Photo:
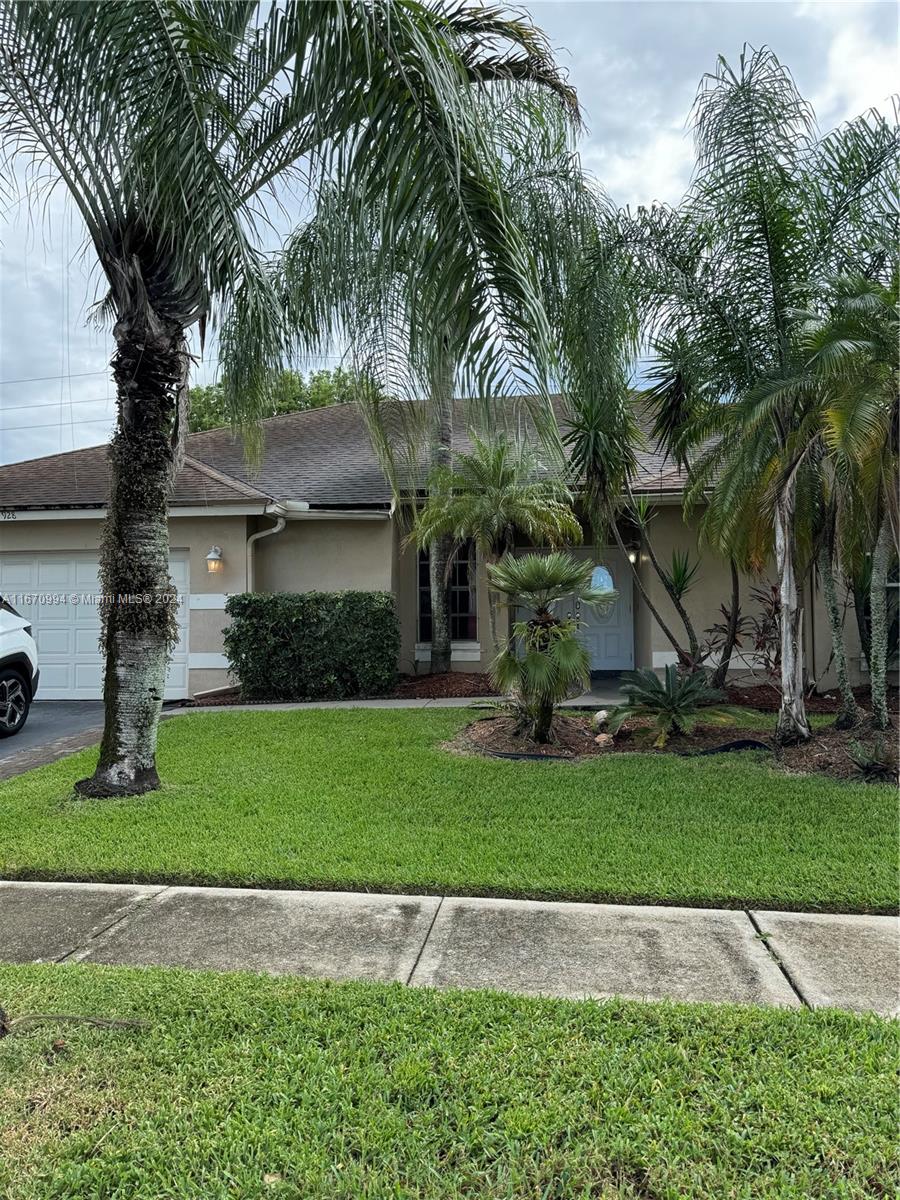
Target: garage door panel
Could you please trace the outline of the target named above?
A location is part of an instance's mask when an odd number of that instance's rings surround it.
[[[95,628],[87,629],[79,629],[75,631],[74,650],[77,655],[93,655],[98,649],[100,630],[99,625]]]
[[[45,624],[40,627],[40,636],[41,640],[40,647],[43,654],[59,655],[68,656],[73,652],[73,631],[67,627],[49,627]]]
[[[48,699],[96,699],[102,697],[103,661],[99,647],[101,623],[97,601],[99,591],[97,554],[50,552],[33,555],[8,552],[0,554],[0,593],[42,593],[45,603],[27,603],[20,598],[16,607],[32,625],[37,644],[41,674],[40,697]],[[165,694],[167,699],[179,699],[188,696],[188,679],[189,565],[185,555],[179,552],[171,559],[170,572],[184,603],[179,603],[177,617],[179,637],[170,663]],[[78,597],[79,603],[72,603],[73,594]]]
[[[37,565],[37,584],[39,589],[59,588],[66,589],[70,583],[70,564],[68,560],[57,560],[39,559]]]

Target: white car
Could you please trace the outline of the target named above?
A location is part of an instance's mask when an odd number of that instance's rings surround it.
[[[37,690],[39,679],[37,650],[30,624],[0,595],[0,739],[20,732],[26,721],[31,703]]]

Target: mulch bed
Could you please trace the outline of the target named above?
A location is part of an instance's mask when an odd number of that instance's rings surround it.
[[[395,689],[376,698],[399,699],[432,699],[494,696],[498,694],[491,684],[488,674],[469,672],[451,672],[435,675],[400,675]],[[238,689],[234,688],[207,698],[177,702],[178,706],[189,707],[228,706],[266,702],[248,701],[242,698]]]
[[[777,685],[764,683],[745,687],[734,686],[726,688],[728,704],[746,707],[765,712],[776,712],[780,709],[781,693]],[[807,713],[824,714],[838,713],[840,706],[840,696],[835,692],[807,696],[805,702]],[[866,711],[871,711],[871,690],[867,685],[852,689],[858,704]],[[888,709],[893,712],[900,712],[900,689],[888,687]]]
[[[777,749],[769,732],[730,726],[698,726],[691,736],[672,736],[664,748],[653,747],[654,734],[643,721],[626,722],[611,742],[597,743],[589,718],[559,714],[554,720],[552,744],[540,745],[515,732],[515,718],[503,716],[481,719],[467,726],[446,747],[458,752],[505,756],[509,755],[575,761],[612,753],[646,753],[690,756],[717,749],[730,742],[759,741],[769,749],[773,764],[790,773],[820,773],[836,779],[859,778],[848,752],[851,741],[871,739],[863,732],[849,732],[830,729],[816,730],[808,744]]]
[[[444,674],[430,675],[405,675],[400,677],[396,689],[392,694],[393,698],[412,699],[465,698],[498,695],[486,673],[462,672],[449,672]]]

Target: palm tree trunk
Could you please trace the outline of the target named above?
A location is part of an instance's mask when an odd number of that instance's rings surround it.
[[[870,676],[874,727],[879,730],[886,730],[890,724],[887,700],[887,656],[888,642],[887,597],[888,576],[892,554],[892,544],[889,515],[884,514],[872,558],[870,593]]]
[[[710,681],[713,688],[722,689],[725,685],[731,659],[736,645],[740,618],[740,582],[738,570],[734,559],[729,560],[731,579],[731,603],[726,634],[719,661]]]
[[[782,694],[776,729],[776,740],[783,745],[806,741],[811,735],[805,710],[803,678],[804,674],[802,624],[803,609],[800,600],[794,560],[794,508],[795,502],[794,483],[791,479],[785,485],[776,502],[774,515],[776,560],[779,588],[780,612],[781,688]]]
[[[448,582],[449,566],[454,546],[452,536],[446,535],[432,540],[429,546],[429,581],[432,619],[432,632],[430,669],[432,674],[447,673],[451,668],[451,631]],[[429,469],[450,467],[452,460],[453,408],[453,391],[454,371],[452,363],[445,363],[434,384],[435,428]]]
[[[169,491],[178,460],[179,409],[187,381],[188,354],[183,331],[177,324],[143,315],[116,323],[115,334],[118,347],[112,366],[117,386],[118,425],[109,449],[110,496],[101,545],[100,568],[103,628],[105,724],[99,759],[94,775],[75,784],[77,792],[89,796],[137,795],[159,787],[156,759],[157,733],[170,650],[177,636],[176,593],[169,576],[167,508]]]
[[[819,569],[832,640],[833,658],[841,700],[841,707],[835,721],[836,729],[852,729],[861,722],[863,715],[856,702],[848,677],[843,625],[835,584],[831,547],[825,538],[819,552]]]

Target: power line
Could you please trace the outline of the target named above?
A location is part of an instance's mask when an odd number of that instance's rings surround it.
[[[108,403],[109,396],[100,398],[85,399],[74,401],[61,400],[50,402],[44,402],[36,404],[18,405],[4,405],[0,404],[0,416],[7,412],[13,411],[38,409],[46,407],[58,407],[70,404],[87,404]]]
[[[36,377],[29,377],[6,380],[0,380],[0,386],[39,382],[55,381],[99,375],[109,376],[109,369],[101,369],[93,371]],[[317,361],[346,362],[346,355],[328,354],[311,356]],[[218,362],[205,361],[201,364],[205,367],[219,366]],[[314,372],[317,368],[310,366],[305,369],[307,373]],[[198,384],[194,386],[206,386]],[[297,369],[292,367],[287,369]]]
[[[98,375],[105,375],[109,372],[105,370],[90,371],[78,373],[45,376],[6,380],[0,380],[0,386],[36,382],[54,381]]]
[[[17,426],[0,426],[0,434],[39,429],[61,428],[70,424],[92,424],[107,423],[111,425],[115,422],[114,413],[97,418],[81,418],[71,422],[63,420]]]

